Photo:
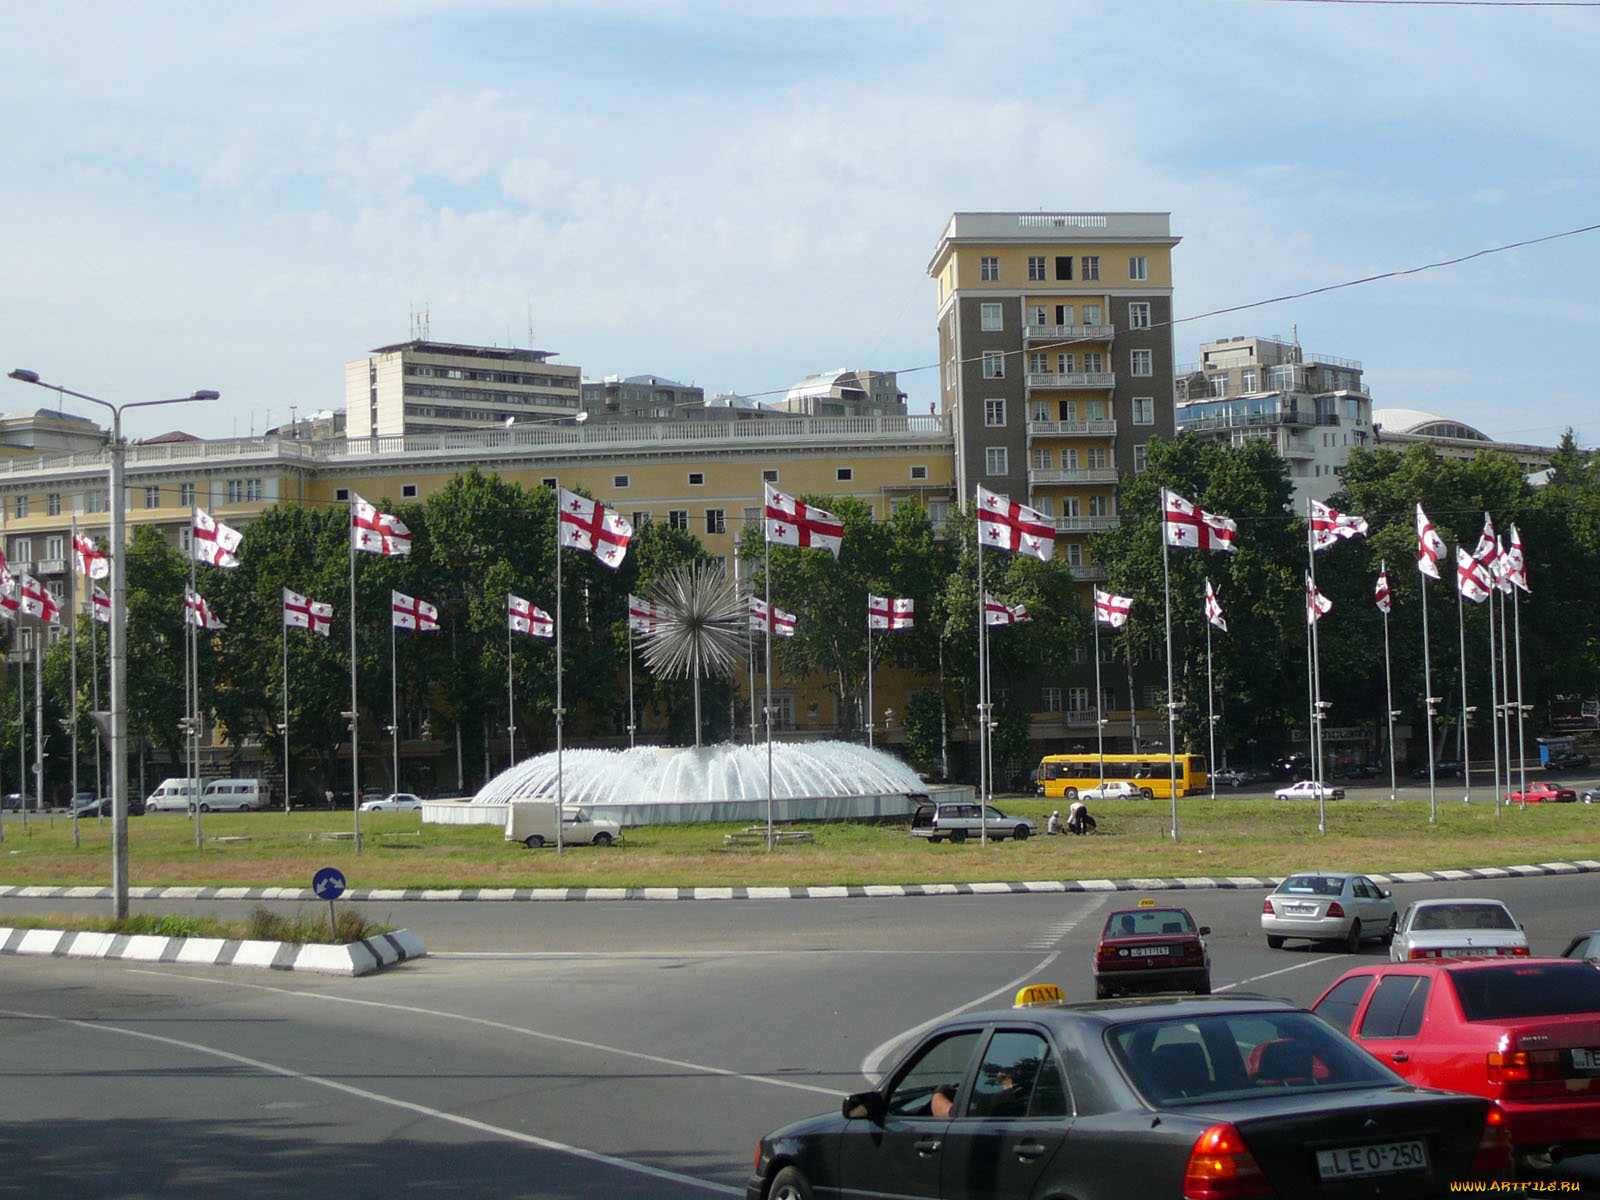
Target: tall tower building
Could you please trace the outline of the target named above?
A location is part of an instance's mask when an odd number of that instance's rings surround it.
[[[345,364],[346,435],[355,438],[478,429],[525,421],[550,421],[574,417],[582,410],[579,367],[550,362],[554,352],[477,346],[417,340],[373,349],[368,357]]]
[[[1144,469],[1145,445],[1152,436],[1173,437],[1174,377],[1171,252],[1179,239],[1170,235],[1168,213],[953,213],[927,269],[937,283],[942,406],[953,417],[958,495],[969,505],[979,484],[1017,499],[1056,519],[1058,553],[1087,581],[1105,577],[1088,559],[1087,535],[1116,525],[1118,479]]]

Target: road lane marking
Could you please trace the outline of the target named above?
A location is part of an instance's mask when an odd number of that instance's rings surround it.
[[[1239,980],[1213,988],[1214,993],[1223,992],[1246,985],[1328,962],[1336,960],[1341,955],[1324,955],[1277,970]]]
[[[742,1197],[745,1189],[705,1180],[493,1124],[428,1106],[236,1053],[168,1036],[114,1025],[17,1010],[0,1010],[0,1014],[15,1018],[54,1022],[91,1031],[112,1033],[215,1057],[269,1074],[309,1084],[451,1124],[632,1173],[669,1181],[704,1191]]]

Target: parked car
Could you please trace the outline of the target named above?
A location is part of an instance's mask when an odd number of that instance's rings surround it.
[[[109,797],[91,799],[80,805],[73,811],[78,818],[102,817],[109,818],[113,816],[113,800]],[[145,801],[131,794],[128,798],[128,816],[144,815],[146,809]]]
[[[1374,779],[1378,777],[1380,771],[1376,765],[1369,763],[1347,764],[1334,773],[1348,779]]]
[[[1135,799],[1148,795],[1148,789],[1141,789],[1128,781],[1103,781],[1092,787],[1078,791],[1078,799],[1085,802]]]
[[[0,808],[9,811],[21,811],[23,801],[20,793],[7,793],[0,800]]]
[[[1529,950],[1525,932],[1504,903],[1493,899],[1438,898],[1412,902],[1402,917],[1389,947],[1392,962],[1445,957],[1528,956]]]
[[[1546,769],[1559,771],[1568,770],[1578,770],[1590,767],[1591,758],[1588,754],[1576,751],[1562,751],[1550,755],[1545,765]]]
[[[1574,802],[1578,799],[1575,789],[1562,787],[1547,783],[1540,782],[1527,785],[1526,790],[1514,790],[1504,797],[1508,803]]]
[[[1240,771],[1228,768],[1224,768],[1211,773],[1211,778],[1218,786],[1238,787],[1247,782],[1245,774]]]
[[[556,844],[557,838],[555,819],[556,804],[552,801],[515,801],[508,804],[504,837],[508,841],[520,842],[531,849]],[[622,838],[621,828],[617,822],[594,817],[583,808],[567,807],[561,827],[561,844],[607,846]]]
[[[1311,1009],[1414,1084],[1483,1096],[1499,1104],[1519,1165],[1546,1167],[1556,1158],[1600,1152],[1600,1089],[1593,1084],[1600,1071],[1600,970],[1568,959],[1518,959],[1514,964],[1503,960],[1413,962],[1364,966],[1346,973],[1315,1002]]]
[[[264,810],[270,806],[271,798],[269,786],[263,778],[225,778],[211,781],[205,784],[198,801],[199,812],[206,813],[216,811],[241,811]]]
[[[954,843],[986,835],[989,839],[1002,840],[1008,837],[1021,841],[1038,833],[1037,824],[1027,817],[1007,815],[992,805],[986,807],[986,817],[979,816],[984,807],[974,802],[958,801],[921,805],[913,813],[910,830],[912,836],[925,838],[933,844],[947,839]]]
[[[163,780],[144,801],[146,811],[153,813],[166,811],[193,812],[195,808],[195,800],[199,793],[199,785],[185,777],[171,777]]]
[[[1580,959],[1600,964],[1600,930],[1587,930],[1575,936],[1561,953],[1561,958]]]
[[[1295,781],[1311,778],[1313,771],[1312,765],[1307,755],[1291,754],[1275,760],[1272,765],[1273,772],[1279,778]]]
[[[383,811],[420,810],[422,802],[420,797],[411,793],[394,793],[382,798],[365,800],[359,805],[360,811]]]
[[[1433,774],[1436,779],[1461,777],[1462,765],[1459,761],[1449,760],[1441,760],[1434,765]],[[1411,771],[1412,778],[1421,779],[1427,779],[1429,775],[1429,768],[1427,764],[1422,764]]]
[[[1024,988],[1017,1008],[949,1016],[920,1034],[877,1087],[848,1096],[840,1109],[784,1126],[759,1140],[745,1200],[860,1200],[865,1197],[1094,1197],[1098,1200],[1146,1200],[1151,1197],[1439,1196],[1455,1181],[1510,1178],[1510,1146],[1492,1106],[1482,1097],[1416,1089],[1326,1023],[1284,1001],[1240,995],[1062,1005],[1059,988]]]
[[[1581,793],[1581,798],[1584,803],[1589,804],[1600,802],[1600,788],[1589,788]]]
[[[1186,909],[1174,906],[1158,906],[1147,900],[1135,909],[1113,910],[1108,916],[1095,952],[1094,975],[1097,999],[1126,993],[1161,991],[1186,991],[1204,995],[1211,992],[1210,958],[1203,938],[1211,932],[1208,926],[1197,926]]]
[[[1274,790],[1275,798],[1282,800],[1306,799],[1311,800],[1339,800],[1345,797],[1345,790],[1311,780],[1305,780]]]
[[[1281,949],[1288,937],[1340,943],[1350,954],[1358,952],[1362,939],[1375,938],[1389,945],[1397,925],[1397,911],[1389,890],[1382,888],[1362,874],[1331,872],[1301,872],[1287,877],[1263,902],[1260,921],[1269,949]]]

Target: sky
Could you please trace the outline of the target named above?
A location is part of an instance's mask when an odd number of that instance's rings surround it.
[[[425,327],[434,340],[545,349],[591,378],[648,373],[740,395],[780,394],[808,373],[846,367],[897,371],[915,414],[937,402],[935,288],[925,269],[952,211],[1169,211],[1174,235],[1175,359],[1196,362],[1201,342],[1234,335],[1297,336],[1307,352],[1361,361],[1376,405],[1442,412],[1504,440],[1553,445],[1570,426],[1584,447],[1600,441],[1591,355],[1600,331],[1600,230],[1550,238],[1599,223],[1600,5],[1286,0],[1069,0],[1000,7],[942,0],[658,0],[281,0],[271,5],[168,2],[37,4],[0,0],[8,63],[0,78],[0,375],[15,367],[117,404],[219,390],[214,403],[129,412],[132,438],[180,428],[208,437],[258,434],[291,414],[343,406],[343,364]],[[1214,316],[1224,310],[1540,238],[1550,239],[1449,266]],[[43,392],[0,378],[0,412],[52,404]]]

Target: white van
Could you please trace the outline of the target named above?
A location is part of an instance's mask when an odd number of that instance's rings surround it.
[[[198,793],[199,784],[187,778],[167,778],[145,799],[145,811],[149,813],[167,811],[190,812],[195,808],[194,801]]]
[[[262,779],[233,778],[216,780],[206,784],[200,797],[198,807],[201,812],[265,810],[269,805],[271,798],[268,783]]]
[[[536,848],[556,843],[555,803],[550,801],[508,802],[504,839]],[[618,823],[593,817],[585,810],[568,806],[561,832],[563,845],[590,845],[605,846],[621,839],[621,829]]]

